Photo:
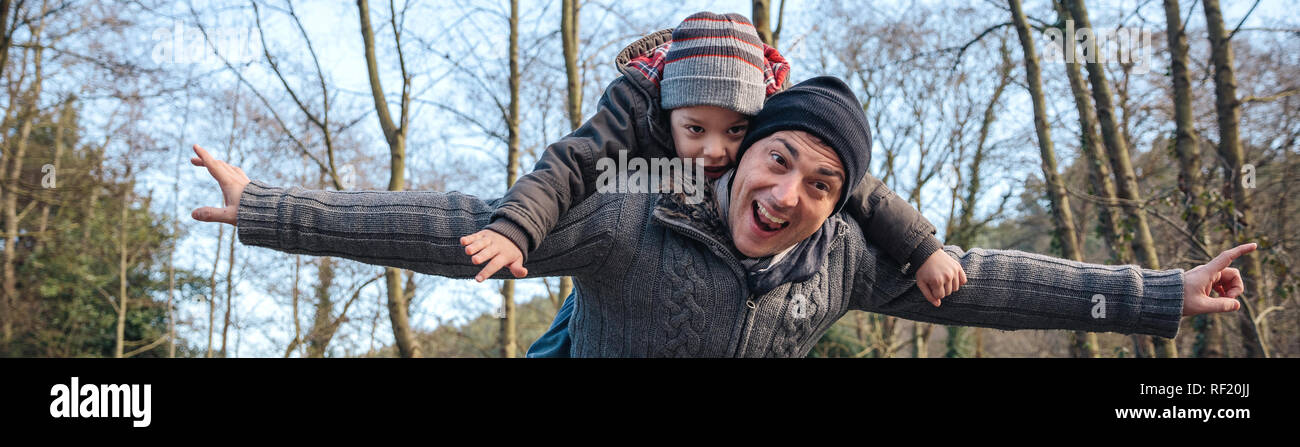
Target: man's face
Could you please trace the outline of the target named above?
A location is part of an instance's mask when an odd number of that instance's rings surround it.
[[[832,149],[810,134],[802,131],[780,131],[754,143],[745,153],[736,171],[729,204],[730,230],[737,249],[746,256],[753,258],[769,256],[780,252],[811,236],[829,217],[839,199],[845,179],[845,172],[839,159]]]

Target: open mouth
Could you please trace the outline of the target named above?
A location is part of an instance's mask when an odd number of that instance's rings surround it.
[[[758,229],[765,233],[774,233],[783,229],[789,226],[789,221],[775,217],[772,213],[755,200],[752,204],[753,219]]]
[[[728,171],[728,166],[724,165],[717,166],[705,166],[703,169],[705,174],[709,179],[714,180],[719,178]]]

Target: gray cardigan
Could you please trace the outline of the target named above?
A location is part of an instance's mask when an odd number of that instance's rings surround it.
[[[943,300],[941,308],[930,305],[898,264],[866,241],[854,220],[844,218],[817,274],[805,282],[785,284],[757,297],[750,293],[738,255],[710,197],[702,204],[688,205],[681,194],[597,194],[570,209],[525,264],[531,277],[573,275],[577,288],[575,313],[570,324],[573,356],[803,357],[836,320],[855,308],[923,322],[1004,329],[1057,329],[1146,334],[1170,338],[1176,336],[1182,312],[1183,270],[1148,270],[1137,267],[1088,264],[1017,251],[944,247],[965,269],[969,282]],[[274,187],[255,181],[246,186],[238,207],[238,233],[241,243],[293,253],[339,257],[453,278],[472,278],[481,268],[466,257],[458,238],[480,230],[489,220],[497,203],[454,192],[324,191]],[[493,277],[510,278],[506,268]]]

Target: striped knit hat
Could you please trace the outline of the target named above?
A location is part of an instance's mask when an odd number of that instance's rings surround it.
[[[672,32],[672,42],[667,55],[661,83],[661,106],[666,110],[689,106],[710,105],[732,110],[747,115],[756,115],[762,108],[767,92],[764,74],[764,46],[751,22],[742,15],[733,13],[722,15],[709,12],[699,12],[688,17]]]

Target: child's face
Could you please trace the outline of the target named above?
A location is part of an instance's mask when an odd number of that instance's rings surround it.
[[[673,109],[670,114],[670,118],[673,140],[678,156],[684,158],[693,158],[703,165],[705,174],[711,179],[717,179],[735,164],[739,146],[746,133],[749,121],[746,116],[732,110],[711,106],[694,106]]]

